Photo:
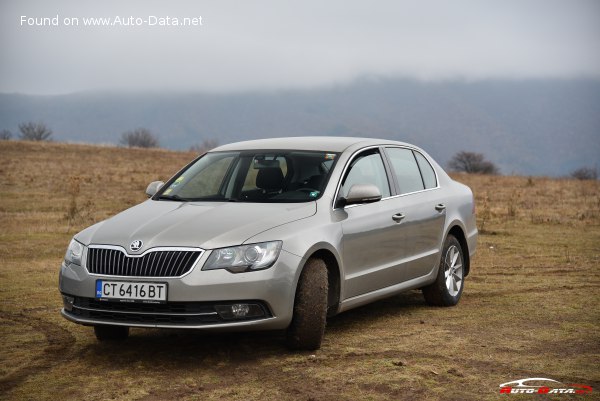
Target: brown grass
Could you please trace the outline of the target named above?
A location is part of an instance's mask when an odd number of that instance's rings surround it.
[[[150,181],[167,178],[195,156],[191,153],[60,144],[0,141],[0,323],[0,398],[9,400],[54,400],[58,399],[115,400],[386,400],[390,399],[435,400],[498,400],[498,384],[525,377],[548,377],[568,383],[585,383],[600,391],[600,294],[600,183],[545,178],[464,176],[454,177],[474,189],[480,219],[477,226],[485,226],[460,305],[454,308],[427,308],[420,293],[414,291],[330,318],[322,350],[314,353],[292,353],[283,348],[281,333],[207,335],[196,332],[133,329],[131,339],[122,344],[98,344],[89,328],[68,323],[58,315],[61,303],[57,289],[57,271],[69,240],[75,232],[145,199],[144,188]]]

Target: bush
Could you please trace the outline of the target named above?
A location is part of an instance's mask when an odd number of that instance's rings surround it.
[[[200,144],[192,145],[189,150],[192,152],[198,153],[200,155],[207,153],[209,151],[214,148],[218,146],[218,140],[214,139],[204,139]]]
[[[12,138],[12,134],[10,130],[5,129],[1,131],[0,132],[0,140],[9,140]]]
[[[581,167],[571,172],[570,176],[573,178],[580,180],[594,180],[598,179],[598,173],[597,168],[585,167]]]
[[[159,146],[159,142],[158,138],[151,133],[148,129],[142,128],[137,128],[136,130],[124,132],[121,137],[120,142],[123,145],[128,147],[155,148]]]
[[[485,174],[494,175],[499,173],[499,170],[492,162],[485,160],[483,154],[473,152],[461,151],[454,155],[448,165],[451,170],[458,172]]]
[[[19,125],[19,129],[21,133],[20,138],[21,140],[36,141],[47,141],[51,140],[52,132],[46,125],[40,122],[38,123],[29,122],[27,123],[23,123]]]

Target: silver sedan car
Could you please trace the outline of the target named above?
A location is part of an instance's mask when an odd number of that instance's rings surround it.
[[[322,343],[327,317],[407,290],[421,289],[428,304],[445,307],[459,303],[477,239],[473,194],[468,187],[452,180],[426,152],[410,144],[386,140],[332,137],[302,137],[247,141],[218,147],[194,160],[166,182],[152,182],[147,189],[148,200],[78,233],[69,244],[58,278],[64,305],[61,314],[72,322],[93,326],[98,340],[116,340],[126,338],[131,327],[184,328],[207,330],[285,330],[288,346],[298,349],[318,349]]]

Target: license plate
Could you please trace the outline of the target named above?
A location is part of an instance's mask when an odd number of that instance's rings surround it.
[[[115,300],[133,302],[160,303],[167,301],[167,283],[132,282],[96,280],[96,299]]]

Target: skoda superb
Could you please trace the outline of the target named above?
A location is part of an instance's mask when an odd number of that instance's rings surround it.
[[[305,137],[258,140],[223,145],[199,157],[166,182],[152,182],[147,189],[148,200],[76,234],[69,245],[58,278],[63,301],[62,316],[73,322],[94,327],[97,340],[116,340],[126,338],[131,327],[182,328],[206,330],[285,330],[288,346],[299,349],[317,349],[321,345],[327,317],[407,290],[421,289],[428,304],[440,306],[457,305],[463,291],[477,237],[472,191],[454,180],[422,149],[405,143],[383,140],[352,138]]]

